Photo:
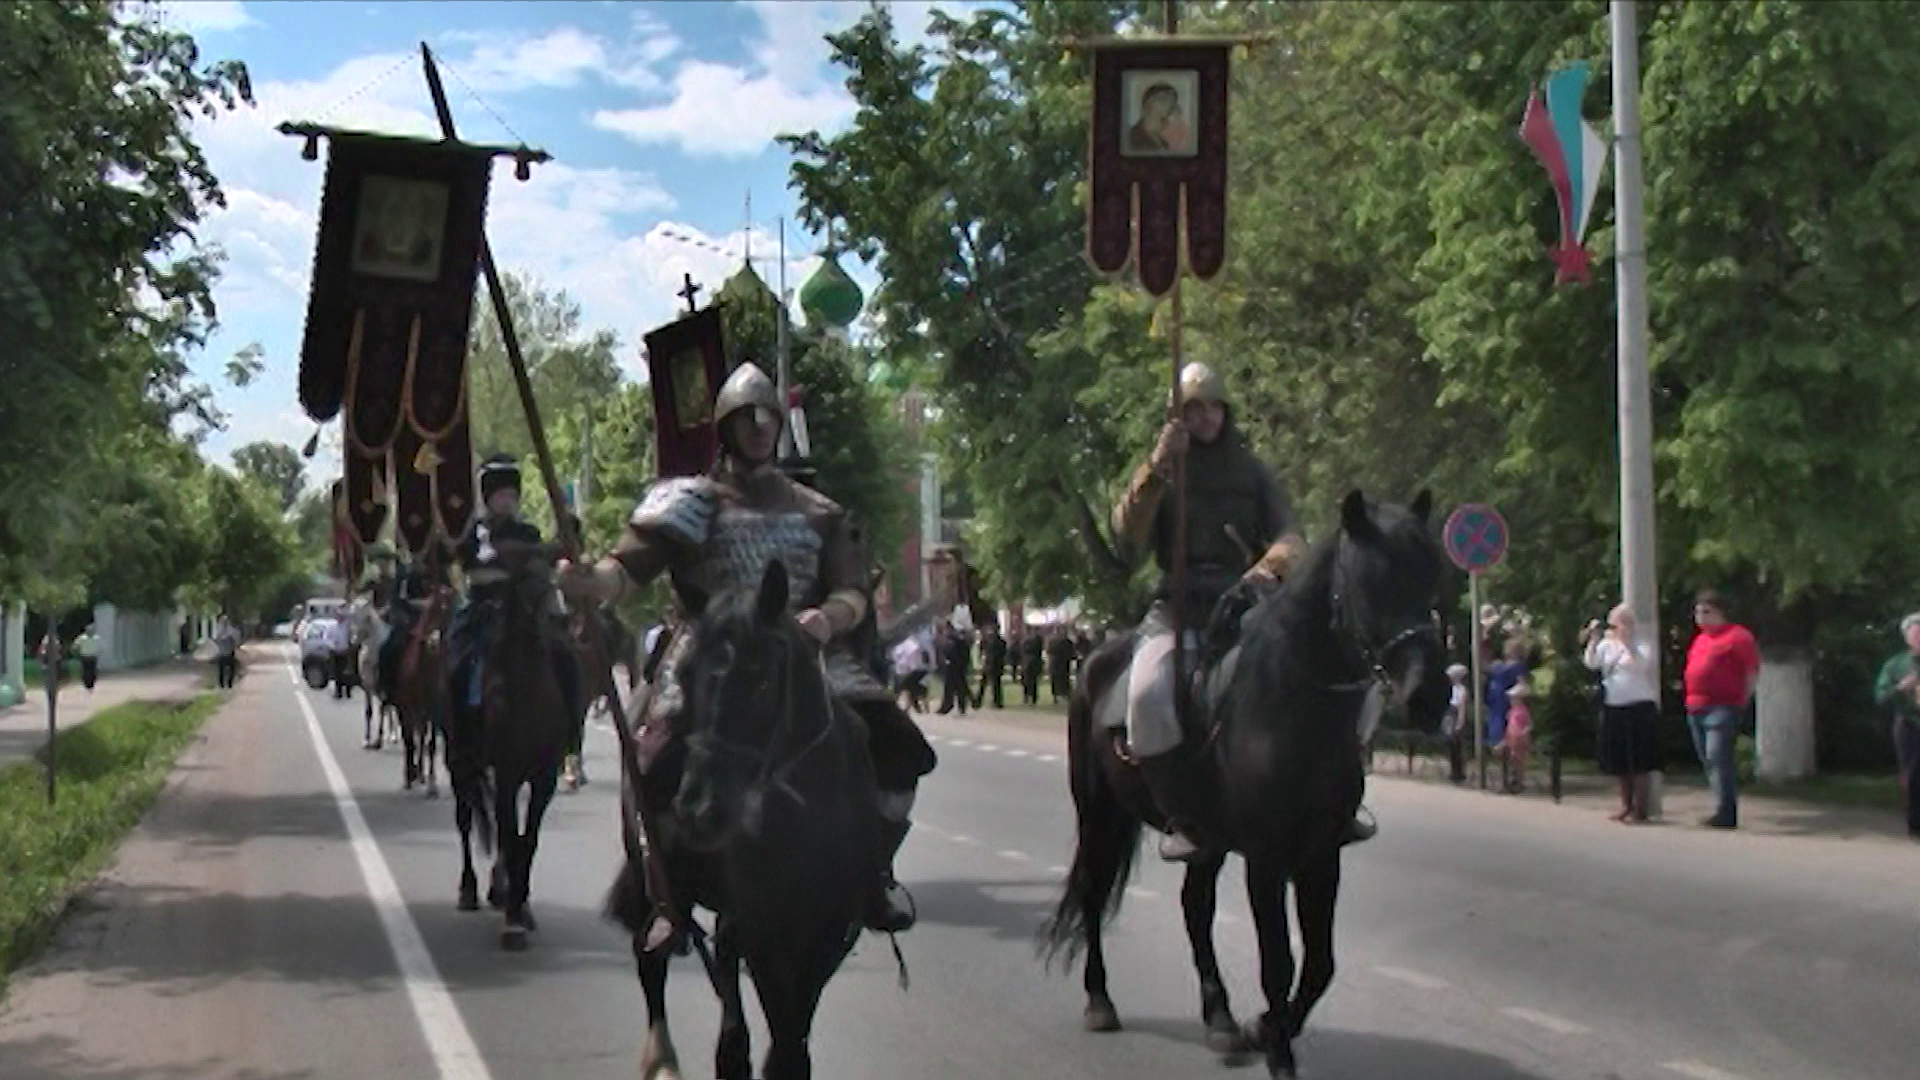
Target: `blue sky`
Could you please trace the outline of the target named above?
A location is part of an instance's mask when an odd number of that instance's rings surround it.
[[[794,208],[786,188],[787,156],[771,141],[779,132],[843,127],[852,109],[821,35],[851,25],[870,5],[864,0],[680,0],[676,2],[358,2],[354,0],[182,0],[161,5],[157,18],[194,33],[207,58],[238,58],[250,67],[257,105],[197,126],[196,134],[230,199],[201,232],[229,256],[216,294],[223,327],[199,365],[232,421],[205,449],[216,460],[257,438],[302,444],[314,430],[298,409],[294,389],[323,163],[301,161],[299,143],[272,130],[289,118],[411,134],[438,134],[418,63],[418,42],[427,40],[442,63],[462,138],[486,142],[528,142],[555,155],[522,184],[502,162],[493,185],[488,230],[502,267],[565,290],[582,304],[587,324],[619,333],[624,366],[638,374],[640,333],[672,317],[683,272],[713,287],[737,266],[748,228],[746,198],[752,194],[753,250],[763,275],[774,281],[777,219]],[[216,378],[229,354],[255,340],[266,349],[267,375],[243,391]],[[920,37],[932,7],[971,7],[960,1],[894,0],[895,19],[904,37]],[[789,284],[795,288],[813,266],[819,241],[788,226]],[[671,239],[668,232],[697,238],[729,254]],[[338,466],[335,449],[315,464],[321,474]],[[872,275],[851,264],[848,269],[871,288]]]

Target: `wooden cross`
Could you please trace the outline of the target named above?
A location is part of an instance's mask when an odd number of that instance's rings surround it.
[[[686,301],[689,315],[697,310],[696,298],[702,287],[696,284],[689,273],[684,273],[684,289],[676,294]]]

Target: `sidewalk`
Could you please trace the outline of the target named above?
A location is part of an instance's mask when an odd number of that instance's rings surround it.
[[[76,678],[61,685],[57,701],[57,722],[61,732],[84,723],[100,711],[132,701],[170,700],[189,697],[210,685],[211,664],[203,659],[169,661],[146,667],[101,676],[93,692],[87,691]],[[0,710],[0,768],[31,757],[46,743],[47,697],[44,688],[30,687],[23,702]]]
[[[1766,795],[1742,794],[1739,801],[1740,833],[1913,845],[1897,813]],[[1064,741],[1067,717],[1056,713],[1013,707],[970,711],[967,716],[910,713],[924,727],[937,726],[942,734],[951,734],[968,725],[999,727],[1031,734],[1052,734]],[[1714,811],[1712,797],[1702,777],[1691,770],[1665,773],[1661,821],[1623,828],[1663,828],[1707,831],[1699,824]],[[1368,783],[1389,782],[1448,787],[1445,758],[1417,758],[1410,776],[1404,751],[1377,751]],[[1561,805],[1604,817],[1618,809],[1617,791],[1611,778],[1586,771],[1563,774]],[[1518,809],[1541,803],[1550,805],[1548,761],[1537,755],[1524,794],[1510,797],[1496,792],[1500,774],[1497,762],[1490,762],[1488,798],[1512,799]],[[1469,782],[1458,790],[1476,792],[1476,775],[1469,761]]]

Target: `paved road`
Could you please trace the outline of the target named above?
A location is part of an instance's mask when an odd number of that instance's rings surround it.
[[[45,961],[18,981],[0,1023],[0,1075],[13,1080],[287,1080],[304,1077],[631,1080],[643,1011],[625,942],[597,914],[618,850],[610,783],[558,800],[540,851],[534,897],[543,922],[534,952],[505,956],[494,947],[495,916],[455,912],[451,806],[400,794],[398,755],[359,750],[358,703],[337,704],[261,662],[186,759],[174,783]],[[1621,827],[1573,810],[1399,782],[1376,783],[1374,800],[1387,831],[1349,858],[1340,976],[1301,1048],[1310,1075],[1355,1080],[1905,1080],[1915,1075],[1920,852],[1903,846]],[[944,763],[926,787],[902,869],[918,899],[923,924],[904,940],[914,984],[902,995],[883,941],[864,944],[829,992],[814,1039],[819,1076],[855,1080],[1021,1076],[1050,1080],[1214,1075],[1218,1066],[1201,1044],[1193,981],[1175,914],[1176,875],[1147,859],[1109,952],[1125,1033],[1081,1034],[1077,980],[1043,972],[1031,946],[1071,844],[1057,733],[978,720],[932,722]],[[688,1075],[708,1075],[715,1010],[694,966],[677,968],[672,1009]],[[1233,870],[1221,949],[1243,1015],[1255,1011],[1250,928]],[[605,777],[613,740],[596,729],[588,758]]]
[[[60,685],[55,718],[61,732],[85,723],[101,711],[132,701],[189,698],[208,685],[209,663],[201,661],[167,661],[150,667],[102,675],[93,691],[88,691],[76,678]],[[47,700],[44,688],[34,687],[27,692],[25,700],[0,710],[0,765],[29,758],[45,745]]]

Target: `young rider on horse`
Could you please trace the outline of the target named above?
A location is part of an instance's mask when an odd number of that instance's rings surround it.
[[[1199,656],[1196,631],[1239,579],[1268,584],[1283,578],[1306,547],[1294,524],[1286,490],[1273,471],[1253,454],[1233,424],[1222,379],[1205,364],[1187,364],[1181,374],[1182,415],[1166,423],[1148,460],[1138,468],[1111,516],[1115,535],[1135,552],[1150,547],[1162,574],[1150,611],[1139,626],[1127,681],[1125,729],[1128,746],[1169,825],[1159,851],[1168,862],[1190,859],[1202,849],[1193,836],[1202,812],[1194,759],[1182,750],[1183,733],[1176,710],[1172,605],[1174,506],[1169,494],[1175,461],[1186,456],[1186,596],[1182,611],[1187,657]],[[1372,834],[1371,825],[1356,821],[1350,840],[1366,839]]]
[[[839,505],[785,475],[774,461],[783,415],[774,382],[757,366],[743,362],[723,384],[714,407],[723,453],[709,475],[656,481],[632,515],[627,531],[614,553],[591,566],[562,566],[561,585],[565,592],[606,602],[666,571],[684,608],[698,612],[707,599],[727,589],[756,586],[771,559],[783,561],[792,580],[791,605],[798,624],[822,644],[830,689],[867,722],[879,788],[884,875],[874,883],[866,920],[869,928],[889,932],[905,931],[915,920],[891,872],[892,859],[906,837],[918,779],[933,768],[934,756],[923,735],[866,668],[865,657],[850,651],[850,642],[869,610],[866,554],[858,529]],[[673,637],[658,671],[643,723],[655,732],[668,732],[684,701],[675,672],[692,640],[684,635]]]
[[[468,582],[466,603],[456,611],[451,630],[456,714],[479,708],[480,664],[496,627],[497,612],[508,580],[506,571],[498,565],[498,543],[538,544],[544,542],[538,527],[519,516],[521,480],[518,464],[510,455],[496,454],[483,463],[479,471],[480,513],[454,549]]]

